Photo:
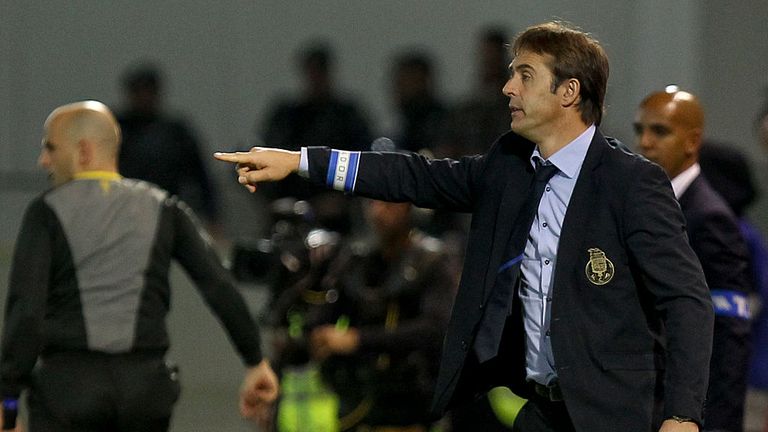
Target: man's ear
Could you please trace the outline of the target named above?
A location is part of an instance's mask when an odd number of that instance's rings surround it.
[[[574,78],[570,78],[561,84],[562,94],[561,98],[563,107],[570,107],[576,104],[580,101],[580,83],[578,79]]]
[[[701,128],[693,128],[688,131],[688,138],[685,145],[685,151],[686,155],[691,156],[698,155],[700,151],[702,145],[702,141],[703,133]]]

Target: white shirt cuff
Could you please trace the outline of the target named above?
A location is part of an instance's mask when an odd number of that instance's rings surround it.
[[[300,162],[298,171],[298,175],[305,178],[309,178],[309,169],[308,162],[307,147],[301,147],[300,152],[301,154],[300,158]]]

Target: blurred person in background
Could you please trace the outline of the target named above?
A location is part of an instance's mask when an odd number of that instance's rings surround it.
[[[498,137],[509,130],[508,107],[509,100],[498,89],[503,86],[508,77],[509,53],[507,32],[502,28],[488,26],[480,31],[476,44],[476,80],[472,92],[450,110],[445,135],[440,141],[440,146],[435,152],[435,156],[442,157],[458,158],[464,155],[479,154],[486,152],[490,143],[494,142]]]
[[[265,122],[261,126],[260,140],[273,147],[296,149],[303,145],[312,146],[327,142],[336,142],[344,150],[360,150],[369,148],[371,138],[369,125],[359,104],[350,97],[339,92],[335,81],[336,61],[333,49],[326,41],[311,41],[301,48],[296,60],[301,79],[301,94],[295,97],[282,97],[273,103]]]
[[[412,205],[364,200],[366,236],[351,239],[334,237],[332,233],[315,230],[306,238],[310,249],[310,265],[304,277],[284,289],[270,309],[275,328],[275,364],[285,383],[277,414],[277,423],[281,432],[296,431],[367,431],[382,428],[392,431],[425,431],[431,423],[428,410],[437,369],[442,336],[449,313],[457,277],[446,256],[443,243],[414,229]]]
[[[280,97],[272,103],[264,120],[260,123],[258,140],[268,146],[290,149],[297,149],[303,146],[314,146],[333,141],[339,148],[347,150],[368,150],[372,140],[369,123],[359,103],[339,90],[335,79],[336,69],[336,58],[332,46],[325,41],[315,40],[307,43],[300,49],[295,62],[301,78],[301,94],[293,97]],[[350,229],[350,214],[359,215],[359,210],[356,204],[342,194],[314,187],[293,176],[285,181],[262,188],[260,192],[269,202],[282,197],[290,197],[300,200],[307,200],[314,210],[319,224],[335,231],[344,232]]]
[[[761,388],[768,389],[768,356],[768,343],[760,343],[756,348],[754,366],[751,377]],[[768,89],[766,89],[764,105],[758,115],[756,122],[756,130],[758,137],[759,143],[764,151],[768,151]],[[760,320],[755,324],[759,327],[755,329],[757,337],[768,337],[768,306],[768,293],[765,293],[764,299],[763,310],[760,316]],[[764,432],[768,432],[768,409],[766,409]]]
[[[128,68],[123,75],[121,82],[126,106],[116,114],[123,136],[118,165],[120,172],[127,177],[144,180],[152,183],[187,202],[203,219],[209,227],[218,231],[220,211],[216,187],[207,167],[201,156],[202,147],[198,136],[188,121],[179,116],[169,114],[163,109],[164,81],[160,68],[152,63],[139,63]]]
[[[697,97],[670,85],[667,90],[651,93],[640,103],[634,124],[638,149],[644,156],[660,165],[668,175],[687,222],[687,231],[690,244],[700,260],[715,305],[715,324],[709,383],[705,407],[703,431],[720,432],[743,432],[747,380],[751,349],[748,297],[754,289],[749,271],[749,253],[737,220],[727,203],[701,174],[699,160],[704,130],[704,113]]]
[[[443,131],[447,108],[439,96],[436,88],[437,80],[434,62],[431,56],[427,52],[416,49],[403,50],[396,55],[393,61],[391,80],[392,96],[397,116],[397,124],[396,129],[392,134],[396,149],[416,152],[428,151],[431,155],[439,144]]]
[[[277,396],[278,383],[268,361],[262,355],[258,329],[244,301],[191,210],[179,198],[147,182],[122,177],[116,166],[121,134],[116,118],[104,104],[90,100],[57,107],[45,121],[39,165],[48,172],[53,187],[31,202],[26,210],[13,257],[0,350],[0,389],[3,399],[3,429],[13,428],[21,393],[28,391],[29,432],[85,431],[166,432],[180,391],[177,368],[165,360],[170,343],[165,320],[170,308],[169,270],[173,259],[179,263],[197,286],[208,306],[222,323],[247,368],[240,395],[240,413],[261,422],[268,421],[269,408]]]
[[[329,266],[319,286],[337,292],[338,299],[321,324],[312,329],[309,340],[310,352],[322,364],[323,375],[339,397],[340,430],[366,431],[382,429],[393,432],[425,432],[430,428],[429,402],[432,398],[443,337],[449,316],[457,277],[449,266],[443,244],[438,240],[413,229],[412,204],[365,200],[364,207],[366,222],[372,236],[365,241],[352,243]]]
[[[703,174],[712,186],[727,202],[737,217],[742,234],[749,250],[750,260],[750,272],[754,289],[752,301],[750,305],[752,322],[751,330],[752,352],[748,381],[749,388],[764,395],[768,394],[768,243],[766,243],[765,236],[747,215],[747,210],[754,204],[758,194],[750,163],[746,155],[735,147],[729,144],[706,140],[702,146],[699,162]],[[760,412],[762,416],[768,415],[768,407],[763,406]]]

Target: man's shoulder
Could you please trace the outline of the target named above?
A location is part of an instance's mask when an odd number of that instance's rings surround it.
[[[618,139],[610,136],[603,136],[601,135],[596,137],[597,142],[595,144],[602,146],[605,150],[605,155],[613,161],[618,163],[627,164],[639,164],[650,163],[650,161],[641,155],[632,151],[628,146]]]
[[[120,186],[130,193],[145,196],[160,202],[173,196],[166,190],[155,184],[144,180],[132,178],[123,178],[120,182]]]
[[[643,172],[666,178],[661,167],[639,154],[634,152],[625,144],[621,141],[613,137],[598,135],[591,145],[597,146],[601,153],[602,160],[607,163],[603,164],[619,174],[624,173],[617,177],[617,181],[623,178],[627,180],[633,180],[629,174]]]
[[[38,220],[50,213],[51,209],[45,198],[50,194],[56,190],[54,189],[49,189],[36,196],[30,201],[28,203],[25,210],[25,218],[28,222],[32,219]]]

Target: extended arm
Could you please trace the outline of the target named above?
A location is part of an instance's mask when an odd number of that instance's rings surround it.
[[[240,395],[240,411],[243,416],[263,422],[269,417],[268,413],[278,394],[278,381],[268,361],[262,358],[258,329],[242,297],[236,288],[230,274],[221,264],[219,259],[205,235],[196,223],[188,207],[177,202],[171,209],[175,215],[176,240],[174,247],[174,255],[197,285],[206,301],[223,324],[243,359],[249,368],[243,380]]]
[[[409,201],[420,207],[449,209],[455,211],[471,211],[474,204],[475,189],[480,187],[475,181],[485,166],[485,157],[467,157],[459,161],[446,159],[432,159],[413,153],[363,152],[342,152],[324,147],[311,147],[306,149],[307,175],[310,181],[343,191],[386,201]],[[213,155],[219,160],[235,163],[239,182],[253,193],[260,182],[281,180],[293,172],[298,172],[302,157],[300,152],[253,147],[249,152],[219,153]]]

